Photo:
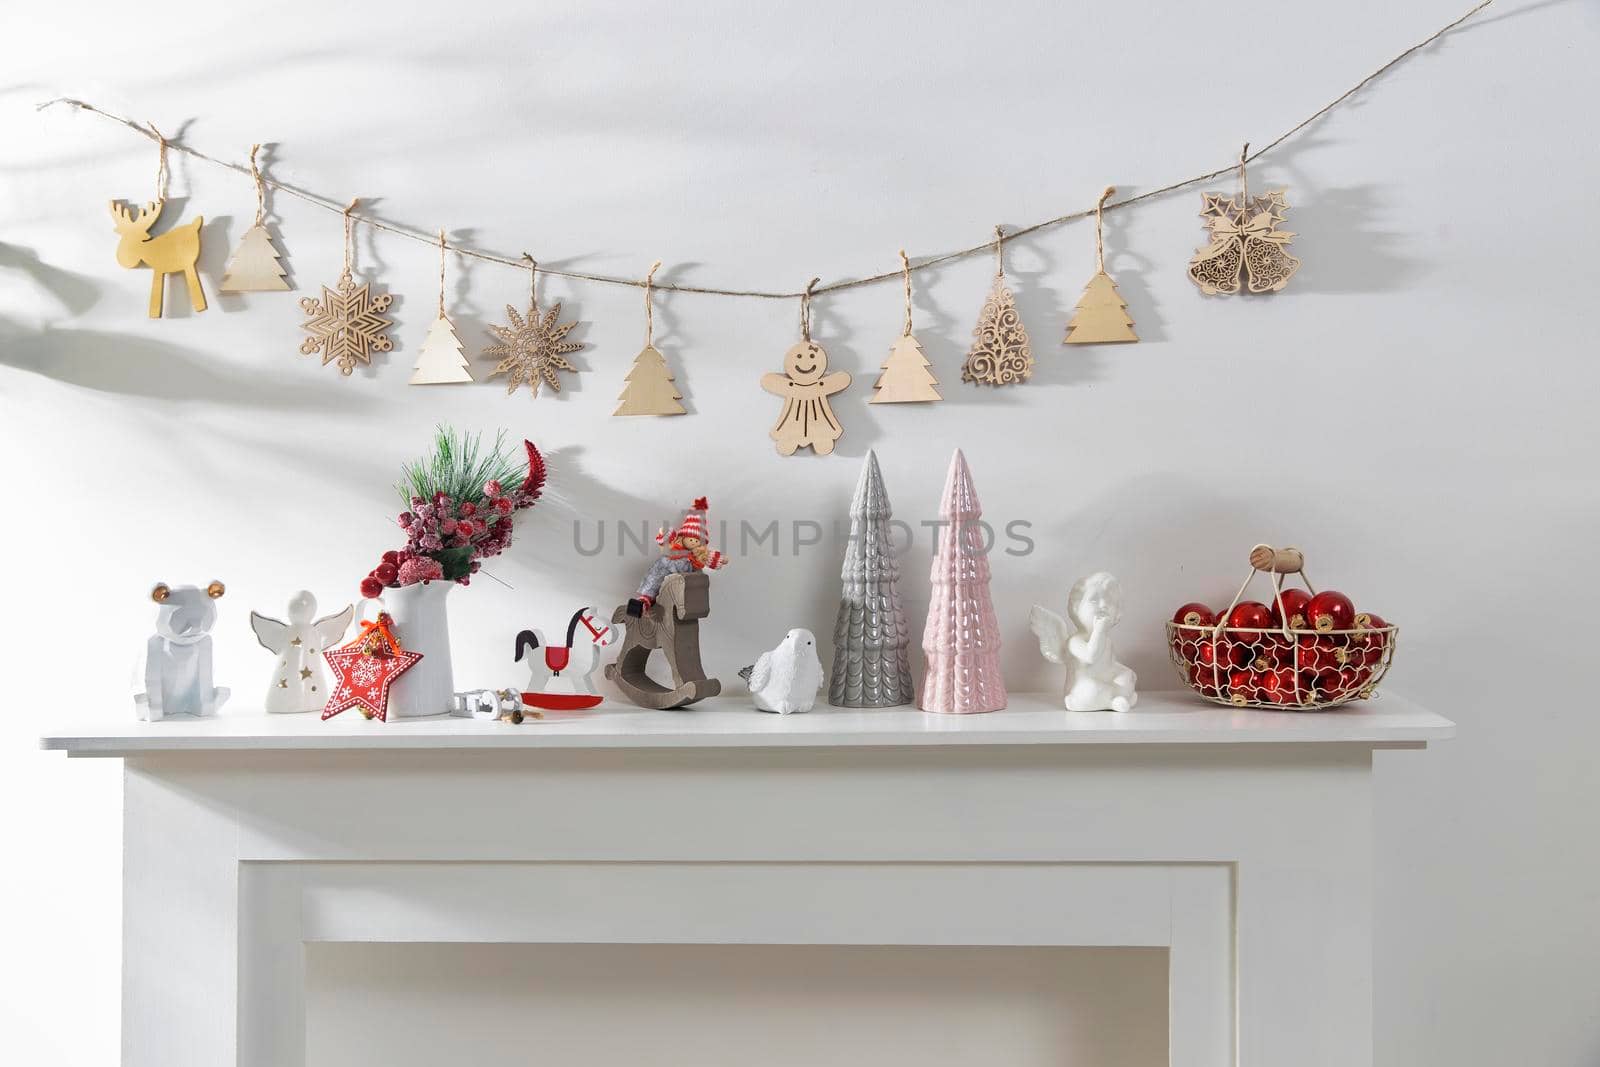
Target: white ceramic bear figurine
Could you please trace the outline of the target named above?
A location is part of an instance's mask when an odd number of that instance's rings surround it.
[[[214,716],[229,696],[228,688],[213,686],[211,629],[217,617],[213,601],[224,594],[224,584],[215,580],[203,589],[192,585],[172,587],[162,583],[155,586],[150,596],[159,606],[155,633],[146,643],[139,676],[144,691],[135,693],[136,714],[140,720],[157,721],[176,715]]]
[[[1064,705],[1068,711],[1132,710],[1137,701],[1135,672],[1116,660],[1110,631],[1121,620],[1121,586],[1113,575],[1100,571],[1076,582],[1068,594],[1068,621],[1046,608],[1035,604],[1030,613],[1030,626],[1040,642],[1041,653],[1052,662],[1067,666]]]

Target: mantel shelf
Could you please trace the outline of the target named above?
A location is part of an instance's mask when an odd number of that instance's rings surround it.
[[[81,756],[125,756],[151,752],[581,748],[671,748],[939,746],[1093,744],[1351,744],[1372,747],[1418,747],[1454,736],[1454,723],[1392,693],[1321,714],[1224,709],[1180,692],[1144,693],[1133,713],[1068,713],[1053,694],[1012,694],[1011,707],[997,713],[944,717],[906,708],[875,710],[838,709],[821,704],[811,713],[786,717],[756,712],[742,696],[722,696],[679,711],[648,711],[609,702],[587,713],[558,713],[520,725],[446,717],[385,723],[365,720],[353,710],[325,722],[314,714],[271,716],[241,708],[212,719],[176,719],[155,723],[136,722],[130,708],[125,718],[88,721],[61,727],[41,737],[41,747]]]

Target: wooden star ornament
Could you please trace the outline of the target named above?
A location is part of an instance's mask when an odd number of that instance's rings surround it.
[[[486,328],[499,342],[483,349],[486,356],[499,357],[499,362],[489,376],[505,375],[508,379],[507,394],[513,393],[520,384],[526,383],[532,396],[537,397],[541,383],[547,383],[553,391],[560,391],[559,372],[575,373],[577,368],[565,357],[585,347],[584,343],[565,340],[567,334],[578,325],[577,321],[560,322],[561,303],[557,302],[542,314],[536,302],[531,302],[525,318],[511,305],[506,306],[508,326],[491,325]]]

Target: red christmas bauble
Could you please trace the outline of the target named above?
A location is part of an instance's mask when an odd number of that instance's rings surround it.
[[[1193,602],[1184,605],[1175,612],[1172,621],[1177,624],[1191,626],[1210,626],[1215,624],[1216,620],[1215,613],[1205,605],[1197,602]]]
[[[1271,624],[1271,614],[1266,605],[1255,601],[1243,601],[1234,606],[1228,616],[1227,626],[1236,631],[1231,636],[1236,640],[1254,642],[1260,638],[1260,631]]]
[[[1327,590],[1312,597],[1306,608],[1306,618],[1312,628],[1320,632],[1326,632],[1336,630],[1347,630],[1353,628],[1356,614],[1353,602],[1345,595],[1336,591]]]
[[[1255,672],[1244,670],[1236,670],[1228,674],[1228,695],[1231,702],[1237,705],[1241,705],[1254,698],[1258,688],[1258,682]]]
[[[1336,667],[1340,665],[1340,654],[1344,652],[1344,636],[1335,634],[1325,635],[1301,634],[1296,640],[1298,651],[1298,665],[1303,670],[1317,671]]]
[[[1294,642],[1275,631],[1269,631],[1264,634],[1256,647],[1256,656],[1251,665],[1258,669],[1279,667],[1292,664],[1294,657]]]
[[[1292,668],[1277,668],[1261,672],[1259,678],[1259,689],[1261,698],[1275,704],[1291,704],[1297,702],[1295,673]]]
[[[1275,597],[1270,606],[1270,622],[1275,627],[1282,627],[1284,623],[1284,615],[1287,614],[1288,624],[1291,629],[1303,629],[1308,627],[1306,608],[1312,598],[1307,591],[1297,588],[1281,589],[1282,614],[1279,609],[1279,597]]]
[[[1196,663],[1191,669],[1189,676],[1192,686],[1203,695],[1214,697],[1219,695],[1219,687],[1218,683],[1224,676],[1217,672],[1209,665]]]

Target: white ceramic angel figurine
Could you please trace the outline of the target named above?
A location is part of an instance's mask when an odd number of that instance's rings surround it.
[[[1047,660],[1067,667],[1064,704],[1068,711],[1132,710],[1137,701],[1135,672],[1116,660],[1110,630],[1121,620],[1121,593],[1119,581],[1110,573],[1098,572],[1076,582],[1068,594],[1069,622],[1043,606],[1033,605],[1029,615],[1030,627],[1039,639],[1041,652]]]
[[[352,621],[355,606],[349,604],[340,612],[312,621],[317,609],[316,599],[310,591],[300,590],[289,599],[287,623],[251,611],[251,626],[261,645],[278,656],[265,698],[265,711],[275,714],[312,712],[322,709],[327,701],[327,686],[322,653],[338,644]]]

